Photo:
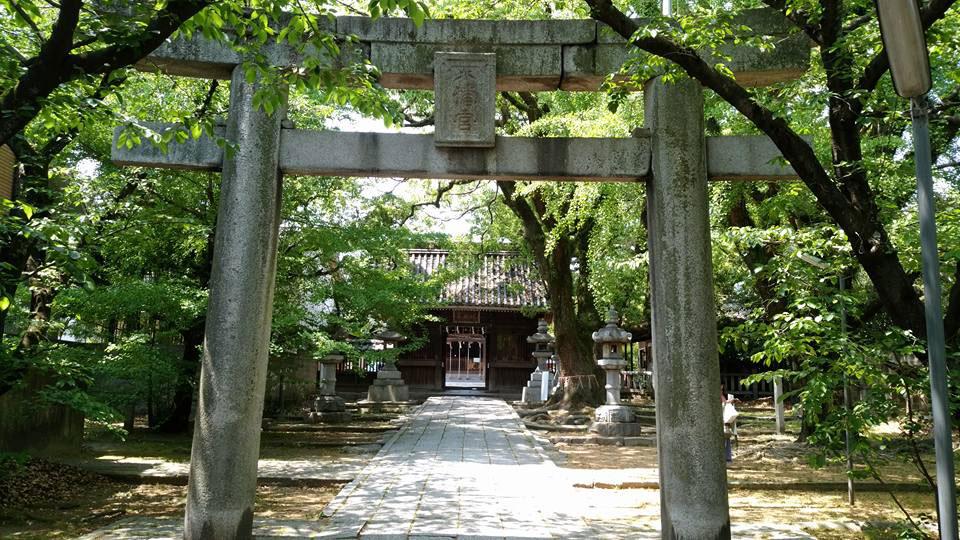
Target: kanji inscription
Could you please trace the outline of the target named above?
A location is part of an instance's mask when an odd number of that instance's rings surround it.
[[[434,141],[437,146],[492,147],[495,143],[495,112],[496,56],[492,53],[466,53],[444,52],[435,54],[434,63],[435,105],[435,129]]]

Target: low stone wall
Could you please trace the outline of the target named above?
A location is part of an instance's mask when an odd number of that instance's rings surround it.
[[[79,453],[83,434],[83,414],[63,405],[46,405],[38,402],[37,393],[49,382],[41,375],[33,371],[26,376],[23,386],[0,396],[0,452],[27,452],[34,455],[73,455]]]
[[[272,357],[265,396],[265,410],[274,412],[295,410],[308,405],[317,391],[317,361],[311,358],[294,358],[281,361]]]

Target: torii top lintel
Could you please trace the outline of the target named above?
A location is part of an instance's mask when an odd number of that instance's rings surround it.
[[[409,19],[394,18],[338,17],[322,21],[323,29],[336,34],[357,36],[360,46],[344,50],[340,64],[367,58],[382,72],[380,81],[385,87],[405,89],[433,89],[434,56],[438,52],[491,52],[496,54],[496,90],[521,91],[546,91],[553,90],[596,91],[607,75],[617,71],[630,52],[623,39],[601,23],[589,20],[428,20],[418,27]],[[722,51],[732,59],[725,62],[740,83],[749,86],[762,86],[797,78],[808,68],[809,44],[803,35],[795,32],[783,16],[769,8],[744,11],[735,17],[734,27],[747,26],[756,35],[773,36],[776,50],[763,52],[749,45],[729,43]],[[168,74],[215,79],[229,79],[233,68],[240,63],[240,55],[227,45],[195,35],[192,39],[175,39],[161,46],[137,66],[144,70],[160,70]],[[303,57],[285,45],[269,44],[262,51],[273,64],[281,66],[298,65]]]

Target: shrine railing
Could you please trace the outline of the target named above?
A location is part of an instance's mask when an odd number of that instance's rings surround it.
[[[725,388],[728,394],[733,394],[739,399],[756,399],[773,395],[773,383],[766,381],[762,381],[746,386],[741,385],[743,380],[754,374],[748,373],[721,373],[721,381]]]

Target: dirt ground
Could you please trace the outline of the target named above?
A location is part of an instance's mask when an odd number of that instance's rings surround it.
[[[86,485],[82,493],[70,498],[49,501],[40,505],[5,507],[0,506],[0,538],[30,539],[73,538],[93,531],[124,517],[137,516],[159,516],[182,517],[186,496],[186,486],[150,485],[132,485],[113,482],[102,478],[95,483]],[[255,513],[259,517],[281,517],[287,519],[317,519],[322,509],[339,491],[340,485],[319,487],[281,486],[262,486],[258,488]]]
[[[20,463],[0,459],[0,538],[32,539],[71,538],[90,532],[127,516],[182,517],[186,498],[186,486],[122,483],[69,466],[38,459]],[[364,415],[345,425],[318,425],[293,422],[270,422],[261,436],[261,457],[267,459],[361,458],[374,455],[381,446],[380,442],[388,431],[396,428],[397,415]],[[180,463],[189,461],[191,442],[190,435],[167,435],[149,431],[140,421],[137,428],[123,440],[103,430],[88,429],[82,452],[84,458],[99,458],[107,456],[148,458]],[[343,483],[320,486],[311,483],[307,485],[271,485],[258,487],[255,512],[258,517],[314,520],[339,491]]]
[[[886,539],[913,538],[917,536],[898,536],[902,531],[909,528],[903,513],[888,493],[873,480],[858,481],[854,507],[847,502],[845,466],[839,462],[813,468],[809,458],[814,449],[796,441],[796,423],[788,423],[788,435],[776,435],[766,416],[772,416],[772,408],[745,407],[748,411],[739,426],[739,439],[735,447],[734,460],[727,468],[731,517],[732,522],[773,522],[794,524],[819,523],[856,523],[864,526],[862,532],[841,529],[806,528],[812,536],[825,539],[856,538]],[[655,481],[657,461],[654,427],[643,427],[642,436],[649,438],[647,446],[603,446],[592,444],[557,443],[554,447],[562,456],[561,467],[575,469],[647,469],[649,474],[639,476]],[[894,495],[916,521],[935,537],[935,501],[932,493],[924,488],[922,478],[913,465],[890,459],[880,467],[884,481],[895,485]],[[606,484],[607,488],[619,488],[637,509],[638,519],[659,520],[659,491],[652,489],[632,488],[629,481],[618,486]],[[574,433],[568,429],[540,432],[554,441],[569,437]],[[931,454],[924,456],[929,466],[935,461]]]
[[[291,433],[278,440],[278,433],[263,433],[260,457],[264,459],[287,459],[333,457],[344,454],[344,447],[352,448],[359,452],[364,450],[376,452],[383,433],[311,433]],[[191,448],[191,439],[186,436],[172,436],[149,433],[135,433],[125,441],[105,437],[85,443],[84,456],[89,457],[115,456],[160,459],[167,461],[185,463],[189,461]]]
[[[342,425],[321,425],[290,422],[271,422],[262,433],[260,458],[265,459],[296,459],[306,457],[334,457],[345,453],[369,451],[376,452],[385,433],[397,427],[389,420],[395,420],[397,415],[356,417],[351,423]],[[83,456],[88,457],[115,456],[160,459],[167,461],[184,463],[189,461],[191,446],[191,436],[187,434],[174,435],[157,433],[140,426],[122,440],[113,434],[100,430],[88,430],[83,445]]]
[[[754,437],[741,437],[734,453],[734,460],[727,469],[730,482],[751,483],[792,483],[841,483],[846,481],[845,466],[835,463],[817,468],[810,466],[809,459],[813,449],[796,442],[794,436],[762,435]],[[655,468],[657,463],[656,447],[650,446],[626,447],[562,444],[555,445],[565,458],[564,467],[582,469]],[[889,461],[882,467],[884,482],[902,484],[904,483],[921,484],[923,479],[911,464]],[[933,463],[933,456],[929,455],[927,463]]]
[[[853,508],[846,503],[844,468],[838,464],[816,469],[808,464],[809,447],[795,442],[795,435],[775,436],[764,421],[753,421],[746,416],[733,462],[727,471],[732,485],[730,495],[731,521],[801,524],[830,522],[868,524],[864,532],[816,528],[807,530],[816,537],[831,540],[843,538],[913,538],[899,535],[900,530],[885,529],[887,524],[903,523],[903,515],[887,492],[859,491]],[[0,469],[0,538],[34,539],[47,538],[73,538],[129,516],[182,516],[187,491],[183,486],[125,484],[73,468],[40,461],[20,466],[18,481]],[[290,423],[275,423],[263,434],[262,457],[286,459],[353,454],[372,455],[386,431],[397,426],[388,418],[364,419],[336,428]],[[101,433],[92,433],[84,446],[87,457],[110,455],[158,458],[181,463],[189,458],[190,440],[188,436],[166,436],[139,429],[122,442]],[[303,486],[260,486],[255,510],[258,517],[314,520],[342,486]],[[562,469],[647,469],[651,478],[656,479],[656,449],[651,446],[627,447],[559,444],[554,447],[563,455]],[[580,491],[585,498],[613,492],[633,519],[653,522],[659,519],[659,492],[654,489],[636,489],[621,485],[619,490],[586,487]],[[930,524],[934,513],[933,495],[914,490],[899,490],[895,495],[916,520]],[[902,484],[919,484],[919,475],[907,464],[885,466],[885,481]],[[541,432],[554,436],[570,435],[569,431]],[[653,428],[644,428],[644,435],[652,435]]]

